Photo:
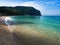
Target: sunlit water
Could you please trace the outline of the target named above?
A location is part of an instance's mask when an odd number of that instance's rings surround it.
[[[12,22],[7,21],[7,22],[9,25],[8,24],[9,28],[10,29],[23,35],[23,36],[30,37],[28,36],[39,38],[39,39],[50,40],[54,41],[56,43],[60,44],[60,16],[10,16],[11,19],[13,19]]]

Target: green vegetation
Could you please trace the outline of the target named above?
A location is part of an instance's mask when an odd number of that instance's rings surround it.
[[[41,15],[40,11],[32,7],[19,6],[13,7],[6,7],[2,6],[4,7],[0,7],[0,14],[3,14],[4,16],[15,15],[39,15],[40,16]]]

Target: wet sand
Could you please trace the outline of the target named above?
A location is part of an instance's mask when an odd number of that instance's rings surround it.
[[[7,26],[1,25],[0,26],[0,45],[13,45],[13,41],[12,34],[9,30]]]
[[[21,26],[19,29],[15,28],[15,29],[16,30],[11,33],[8,28],[8,26],[3,26],[2,24],[2,27],[1,26],[0,26],[0,45],[60,45],[57,41],[57,39],[55,42],[55,40],[51,38],[51,40],[48,36],[47,38],[42,35],[41,36],[38,32],[30,30],[28,31],[27,31],[25,26],[24,30]],[[2,30],[1,28],[3,28]],[[25,30],[26,30],[26,31],[25,32]]]
[[[14,31],[13,30],[14,34],[14,38],[15,37],[18,44],[19,45],[19,44],[26,45],[60,45],[59,41],[60,43],[60,39],[57,35],[56,32],[52,31],[50,31],[50,32],[46,30],[42,32],[43,31],[37,32],[39,31],[35,31],[39,29],[38,28],[36,29],[36,27],[31,27],[27,25],[20,25],[22,26],[18,25],[13,25],[12,27]],[[19,43],[20,41],[24,43]],[[48,32],[45,32],[46,31]],[[17,37],[17,38],[16,39],[16,37]]]

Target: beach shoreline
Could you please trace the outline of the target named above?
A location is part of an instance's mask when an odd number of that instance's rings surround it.
[[[35,25],[29,24],[24,24],[16,25],[18,24],[13,25],[9,25],[9,26],[6,24],[4,24],[4,20],[5,17],[1,18],[0,19],[4,19],[3,20],[0,20],[0,25],[1,23],[0,28],[0,33],[1,31],[0,36],[0,41],[1,39],[0,43],[1,42],[0,44],[3,45],[28,45],[26,44],[31,45],[59,45],[60,43],[59,44],[60,40],[59,35],[60,33],[58,33],[53,29],[48,29],[47,27],[47,29],[43,27],[39,27]],[[11,28],[12,32],[10,30]],[[39,30],[39,31],[38,32],[38,30]]]

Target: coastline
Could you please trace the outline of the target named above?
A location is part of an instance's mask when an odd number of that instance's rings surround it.
[[[11,44],[11,45],[20,45],[21,44],[21,45],[27,45],[28,44],[28,45],[57,45],[57,44],[60,44],[59,42],[60,42],[60,38],[59,38],[60,36],[58,34],[60,34],[60,33],[58,33],[58,32],[54,31],[54,29],[51,30],[51,29],[46,29],[47,28],[39,27],[39,28],[38,27],[34,27],[34,26],[28,24],[23,24],[23,25],[10,25],[10,27],[13,31],[12,33],[10,31],[7,25],[4,25],[4,20],[2,22],[0,26],[0,28],[2,28],[2,30],[0,30],[1,33],[0,36],[2,37],[0,39],[1,39],[1,41],[2,42],[1,45],[6,44],[6,45],[10,45]],[[2,19],[3,19],[4,17]],[[0,21],[1,22],[1,20]],[[1,19],[1,18],[0,18]],[[38,31],[39,30],[39,31]],[[4,41],[5,40],[5,41]],[[4,43],[3,43],[4,42]]]

